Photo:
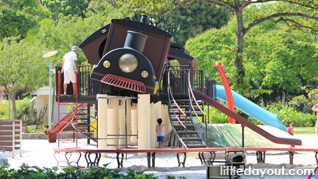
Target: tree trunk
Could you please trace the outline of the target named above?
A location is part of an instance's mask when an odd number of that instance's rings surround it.
[[[14,121],[15,120],[17,119],[17,115],[16,102],[15,98],[16,94],[11,92],[9,92],[10,96],[10,99],[12,103],[13,117]]]
[[[234,61],[236,69],[236,72],[238,76],[237,83],[239,84],[243,84],[243,78],[245,75],[245,71],[243,67],[242,61],[243,43],[244,33],[243,20],[242,9],[239,8],[239,6],[236,10],[236,19],[237,23],[236,32],[236,46],[235,61]]]

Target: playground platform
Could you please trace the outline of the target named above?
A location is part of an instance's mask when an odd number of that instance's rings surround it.
[[[152,173],[159,178],[167,178],[168,175],[177,177],[184,176],[188,178],[206,178],[206,166],[201,165],[201,163],[196,153],[188,153],[185,167],[177,167],[178,165],[175,153],[158,153],[156,156],[156,168],[147,168],[147,157],[143,156],[139,156],[136,154],[128,154],[128,161],[124,156],[124,167],[119,170],[125,172],[129,169],[141,170],[147,173]],[[54,153],[53,149],[58,147],[56,143],[49,143],[44,139],[41,140],[37,139],[31,139],[27,140],[23,140],[22,143],[23,147],[22,152],[22,157],[16,157],[13,160],[10,152],[1,153],[0,155],[8,158],[11,168],[19,168],[24,163],[25,163],[31,166],[35,165],[41,167],[53,167],[57,165],[57,163],[54,157]],[[266,157],[266,164],[258,164],[255,156],[255,152],[247,151],[247,166],[250,166],[254,168],[279,168],[283,166],[287,169],[312,168],[315,168],[316,164],[314,153],[310,152],[297,152],[294,158],[294,164],[289,164],[289,156],[288,152],[276,151],[268,151]],[[318,141],[315,135],[296,135],[296,137],[301,138],[303,142],[302,148],[318,148]],[[118,168],[116,154],[109,154],[105,157],[101,157],[99,165],[102,166],[107,163],[109,168]],[[93,144],[87,144],[86,139],[79,139],[79,146],[92,149],[96,148]],[[306,178],[306,176],[282,176],[281,178]],[[86,166],[86,162],[83,158],[79,163],[80,166]],[[225,154],[217,154],[216,158],[223,158]],[[64,147],[72,147],[75,145],[65,143]],[[245,178],[254,178],[251,176],[246,176]],[[255,178],[260,178],[256,176]]]

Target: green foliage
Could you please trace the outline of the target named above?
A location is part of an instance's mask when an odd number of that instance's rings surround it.
[[[92,168],[87,171],[84,171],[79,168],[73,167],[75,168],[64,168],[63,171],[60,171],[56,168],[51,169],[49,168],[42,168],[35,166],[28,166],[27,164],[23,164],[18,170],[13,169],[9,169],[9,164],[0,167],[0,178],[10,179],[21,178],[46,178],[63,179],[67,178],[88,179],[96,179],[109,178],[113,178],[134,179],[132,178],[141,179],[153,179],[157,178],[152,175],[154,174],[145,174],[142,172],[132,170],[128,170],[126,175],[119,172],[118,168],[114,170],[106,168],[107,164],[103,169],[103,167],[97,168]]]
[[[207,111],[207,107],[205,107],[205,113],[209,116],[209,120],[208,123],[213,124],[229,123],[228,122],[228,116],[220,111],[219,111],[216,109],[212,107],[209,108],[209,111]]]
[[[220,29],[212,29],[194,38],[187,41],[186,46],[190,51],[191,55],[199,59],[199,68],[203,69],[207,76],[216,79],[218,84],[223,84],[215,67],[215,62],[221,62],[232,89],[236,91],[254,102],[258,103],[262,101],[266,104],[278,99],[282,99],[284,95],[287,99],[287,95],[294,96],[302,93],[301,88],[312,82],[314,77],[318,76],[318,66],[316,65],[317,45],[312,35],[307,33],[303,33],[298,30],[277,30],[282,29],[283,25],[272,22],[263,23],[253,28],[245,36],[244,52],[243,57],[247,60],[243,61],[246,76],[244,79],[245,83],[242,87],[237,84],[237,78],[238,78],[233,60],[235,55],[235,36],[236,22],[234,18],[229,21],[227,26]],[[244,17],[248,17],[257,12],[262,13],[259,8],[253,6],[245,11]],[[276,5],[269,5],[264,9],[272,7]]]
[[[89,0],[42,0],[42,5],[46,6],[51,12],[52,14],[51,18],[53,19],[57,17],[59,15],[57,14],[62,14],[65,16],[71,16],[78,15],[82,17],[83,18],[85,17],[85,13],[89,3]]]
[[[106,6],[105,12],[95,14],[93,13],[89,14],[89,17],[84,19],[77,16],[69,16],[59,15],[59,22],[57,23],[50,19],[42,18],[46,11],[41,8],[45,7],[40,5],[38,1],[18,1],[7,0],[3,3],[7,6],[1,6],[0,11],[5,10],[7,7],[14,13],[20,12],[18,10],[24,11],[21,15],[21,20],[28,15],[33,14],[35,20],[28,20],[26,25],[19,21],[12,20],[12,22],[17,22],[26,29],[23,32],[11,30],[6,25],[12,23],[0,17],[0,26],[11,34],[2,35],[0,27],[0,37],[17,36],[0,39],[0,53],[1,57],[0,62],[0,84],[5,87],[6,91],[12,96],[16,96],[17,92],[21,90],[29,93],[38,87],[48,86],[48,67],[42,57],[44,51],[58,50],[58,54],[46,60],[56,65],[61,65],[63,56],[68,52],[73,45],[78,45],[97,29],[109,23],[112,18],[123,18],[124,16],[122,9],[117,9],[110,5]],[[78,54],[78,64],[84,63],[87,60],[81,50]],[[15,103],[15,98],[11,98],[13,107],[14,118],[17,118]],[[8,7],[18,8],[16,12]],[[53,78],[53,86],[55,83],[55,78]],[[37,22],[37,27],[32,23]],[[14,25],[10,25],[14,30]],[[7,12],[5,15],[10,16]],[[3,26],[1,24],[3,19]],[[23,37],[27,34],[26,38]]]
[[[47,128],[48,130],[47,126],[49,125],[43,125],[40,129],[36,129],[32,127],[28,127],[28,129],[27,130],[31,133],[44,133]],[[54,126],[53,124],[52,126]]]
[[[231,85],[235,80],[234,76],[235,68],[232,62],[233,57],[234,59],[235,49],[235,23],[233,18],[227,26],[223,27],[220,29],[212,29],[203,33],[203,34],[197,36],[196,38],[190,39],[186,42],[186,46],[190,51],[191,55],[195,57],[199,60],[198,68],[203,69],[206,76],[210,77],[215,79],[219,84],[222,83],[217,70],[215,66],[215,62],[219,62],[222,63],[225,72]]]
[[[230,16],[230,12],[224,8],[215,5],[210,3],[203,2],[201,3],[196,3],[184,6],[172,12],[168,15],[162,16],[163,15],[154,16],[156,22],[156,26],[161,27],[173,35],[174,42],[184,45],[187,40],[196,36],[211,28],[220,28],[225,25],[228,21]]]
[[[22,120],[23,124],[31,125],[35,125],[38,122],[43,121],[44,116],[47,110],[47,107],[43,108],[45,109],[41,111],[37,111],[37,113],[35,113],[33,107],[33,103],[30,103],[30,98],[25,98],[22,100],[18,100],[16,101],[17,113],[17,119],[18,119]],[[9,108],[8,101],[6,100],[1,100],[0,103],[0,119],[7,119],[9,118],[8,113],[9,113],[8,108]],[[12,115],[12,103],[11,106],[11,119],[13,118]]]
[[[273,113],[278,115],[278,119],[280,119],[284,125],[292,124],[293,126],[298,127],[310,127],[315,126],[315,124],[316,118],[314,114],[309,114],[293,110],[293,108],[284,106],[280,107],[271,106],[269,109],[269,111]]]
[[[4,1],[0,1],[0,40],[7,37],[16,36],[21,36],[23,39],[27,34],[28,30],[36,26],[36,23],[43,18],[48,14],[46,10],[40,4],[37,0],[22,0],[18,1],[10,0],[6,0]]]
[[[16,107],[15,100],[17,93],[22,90],[28,93],[32,91],[38,87],[42,85],[46,75],[42,75],[46,72],[40,69],[44,69],[45,66],[40,64],[46,63],[40,58],[40,53],[33,53],[37,51],[38,47],[34,45],[27,41],[21,40],[20,41],[20,37],[12,37],[3,39],[0,49],[0,65],[0,84],[5,88],[6,92],[10,94],[13,108],[13,114],[15,119],[17,119]]]

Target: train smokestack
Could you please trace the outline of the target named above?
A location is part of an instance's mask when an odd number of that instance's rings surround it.
[[[148,24],[149,18],[147,15],[142,15],[141,18],[140,22],[147,24]]]
[[[137,32],[128,30],[127,33],[126,39],[125,42],[124,47],[128,47],[133,48],[141,52],[143,52],[145,45],[146,41],[148,37],[147,35]]]

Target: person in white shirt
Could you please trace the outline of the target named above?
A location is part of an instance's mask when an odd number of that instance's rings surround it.
[[[162,148],[160,147],[162,146],[164,142],[163,129],[164,124],[162,124],[162,119],[160,118],[157,119],[158,125],[156,127],[157,140],[158,144],[158,148]]]
[[[70,52],[66,53],[63,58],[62,66],[62,70],[61,73],[64,73],[64,95],[68,94],[67,93],[67,87],[70,82],[74,83],[73,84],[73,93],[75,96],[76,82],[77,62],[77,58],[78,48],[77,46],[73,46]]]

